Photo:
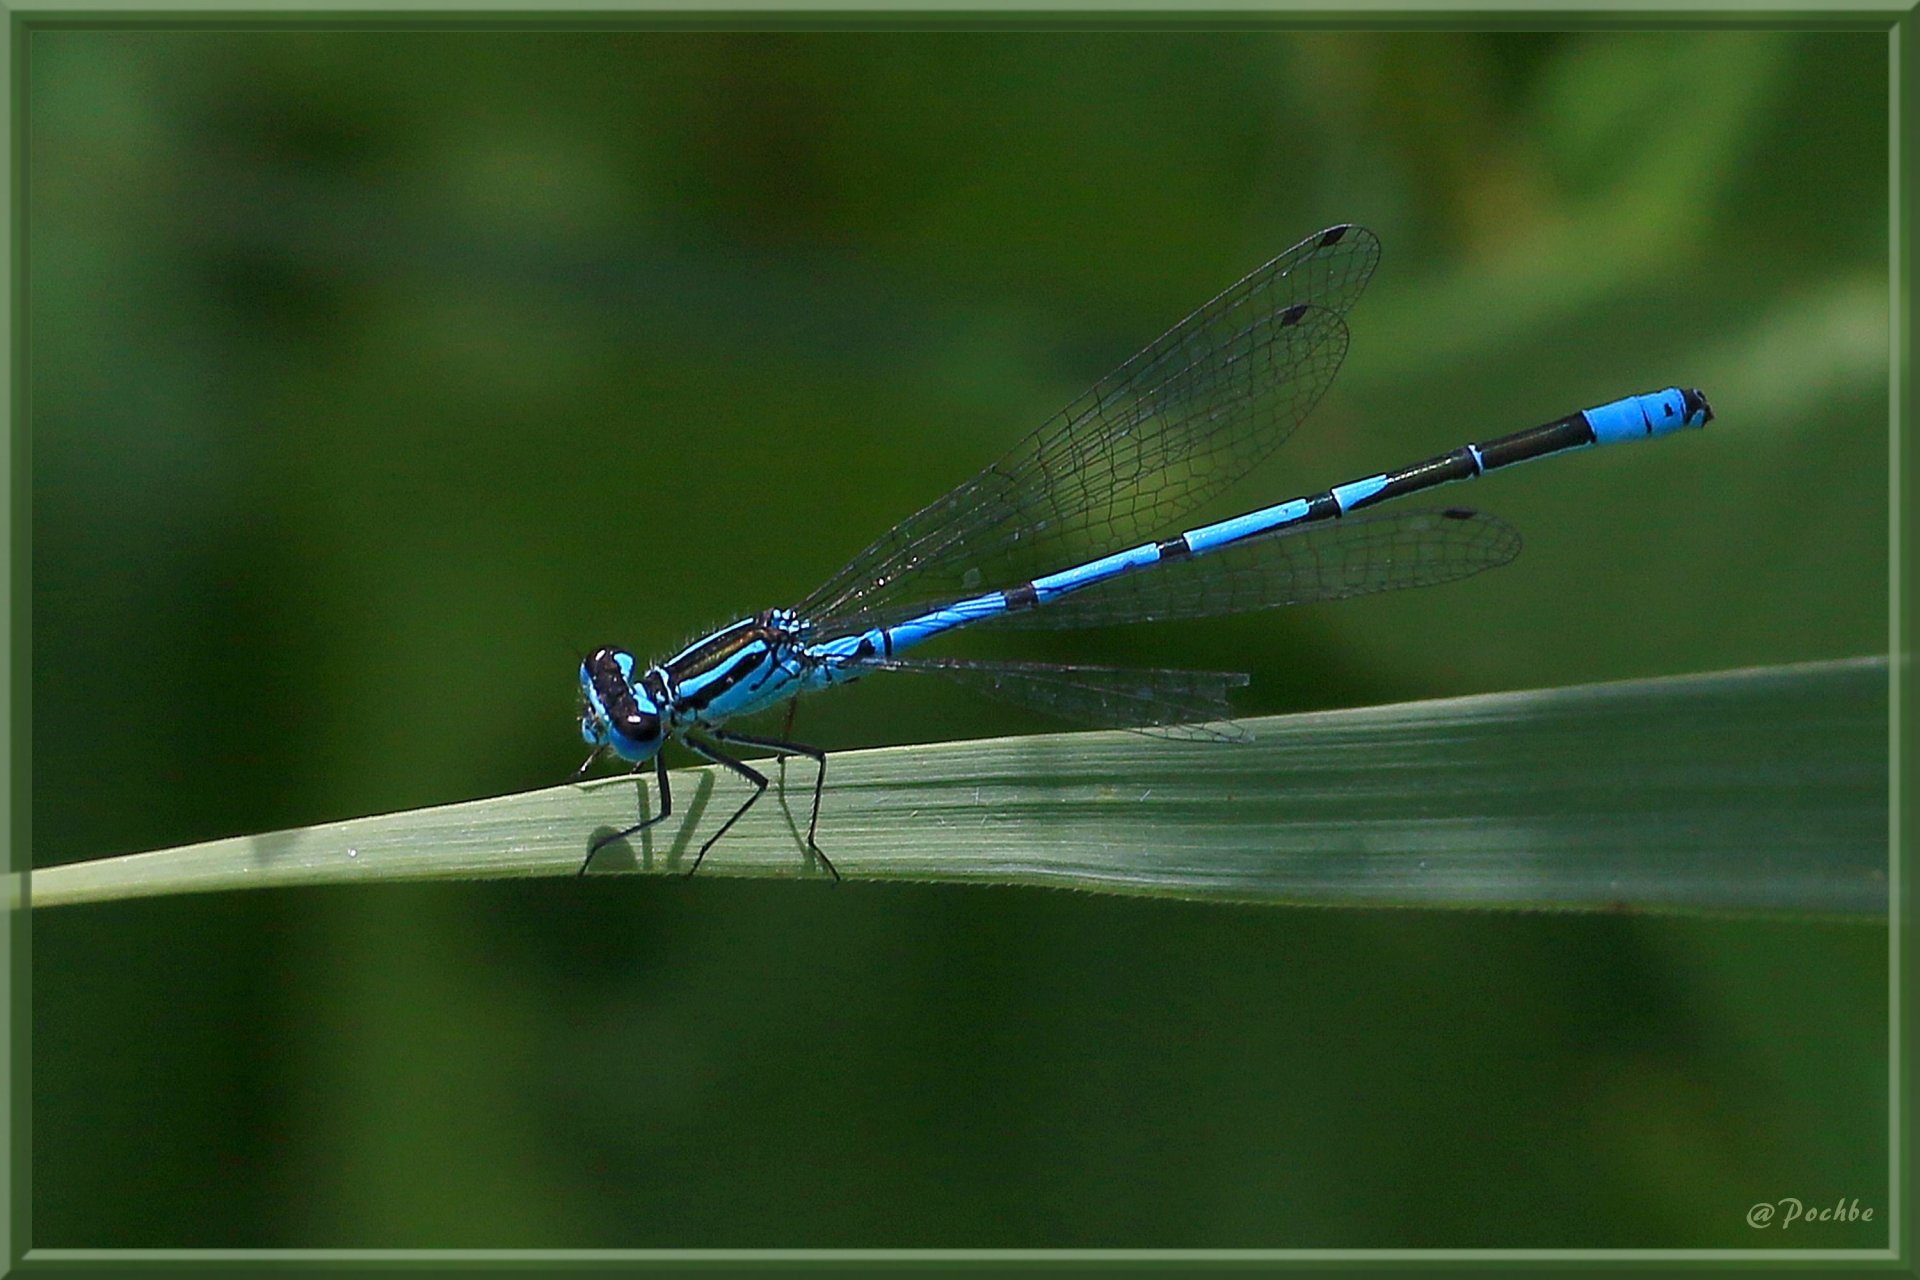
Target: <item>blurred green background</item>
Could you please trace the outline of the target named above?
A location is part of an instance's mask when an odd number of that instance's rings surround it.
[[[1387,245],[1339,383],[1292,445],[1212,512],[1244,508],[1675,381],[1705,387],[1721,416],[1705,434],[1502,474],[1460,496],[1520,524],[1530,544],[1514,567],[1445,589],[1231,620],[1019,641],[1022,655],[1250,670],[1249,714],[1884,652],[1887,632],[1887,47],[1879,34],[708,33],[136,32],[37,30],[28,49],[34,856],[36,865],[551,785],[576,765],[574,654],[606,641],[654,655],[744,611],[794,601],[876,533],[962,478],[1225,283],[1324,224],[1365,221]],[[1872,925],[1230,908],[1015,890],[732,881],[720,876],[300,890],[58,910],[33,920],[33,1243],[40,1246],[1874,1246],[1886,1243],[1886,936]],[[803,736],[836,748],[1055,727],[911,683],[875,681],[802,710]],[[1874,1223],[1752,1231],[1747,1206],[1788,1196],[1873,1206]]]

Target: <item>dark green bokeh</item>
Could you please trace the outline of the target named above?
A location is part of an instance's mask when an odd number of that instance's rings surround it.
[[[795,599],[870,537],[993,456],[1077,390],[1244,270],[1328,222],[1366,221],[1387,243],[1341,382],[1289,450],[1235,494],[1250,506],[1673,381],[1705,386],[1721,415],[1706,434],[1504,474],[1461,496],[1523,526],[1530,550],[1513,568],[1451,588],[1229,621],[1022,641],[1026,655],[1250,670],[1249,713],[1874,653],[1886,631],[1886,49],[1879,35],[111,33],[34,32],[28,94],[36,864],[529,788],[574,766],[572,655],[607,640],[653,654],[744,611]],[[1873,927],[1219,908],[1032,892],[734,883],[715,877],[229,895],[51,912],[34,921],[34,1244],[42,1246],[1872,1246],[1886,1243],[1886,939]],[[1019,715],[878,681],[804,710],[806,735],[842,747],[1040,727]],[[1873,1206],[1874,1223],[1753,1231],[1747,1207],[1786,1196]]]

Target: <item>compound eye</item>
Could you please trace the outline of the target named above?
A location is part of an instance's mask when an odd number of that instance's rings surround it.
[[[646,743],[657,739],[661,733],[661,721],[657,714],[637,711],[622,717],[621,730],[624,736],[636,742]]]

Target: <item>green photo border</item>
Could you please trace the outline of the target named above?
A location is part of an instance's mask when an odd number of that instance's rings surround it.
[[[160,1265],[174,1270],[389,1265],[506,1267],[753,1263],[803,1266],[988,1265],[1284,1265],[1401,1267],[1423,1264],[1548,1268],[1655,1262],[1687,1265],[1852,1263],[1909,1270],[1909,995],[1904,983],[1910,889],[1904,859],[1914,833],[1907,762],[1914,759],[1912,684],[1907,666],[1914,617],[1906,567],[1916,563],[1910,505],[1912,458],[1912,203],[1903,196],[1913,175],[1914,106],[1903,77],[1920,52],[1912,3],[1813,8],[1800,4],[1731,8],[1710,3],[1658,8],[1621,3],[1552,7],[1514,1],[1464,9],[1435,0],[1344,7],[1251,0],[1211,0],[1204,9],[1172,8],[1163,1],[1057,0],[1042,9],[1014,0],[976,0],[965,8],[846,0],[834,7],[709,4],[705,6],[613,0],[542,14],[513,5],[416,3],[405,11],[354,1],[275,8],[212,1],[189,7],[44,1],[5,4],[7,146],[11,188],[6,404],[10,412],[5,560],[13,619],[6,635],[8,734],[4,808],[11,855],[5,945],[11,968],[4,998],[11,1037],[3,1071],[9,1104],[4,1256],[9,1270],[98,1270]],[[1877,30],[1886,32],[1890,77],[1890,535],[1890,828],[1889,1248],[1849,1250],[966,1250],[148,1250],[32,1249],[31,925],[27,871],[32,862],[31,548],[32,462],[25,352],[27,148],[25,91],[33,33],[58,27],[156,28],[211,25],[224,27],[724,30],[1129,29],[1398,29],[1445,30],[1653,28]]]

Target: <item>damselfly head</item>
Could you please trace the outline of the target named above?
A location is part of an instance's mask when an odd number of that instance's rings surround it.
[[[612,647],[598,649],[583,659],[579,675],[583,699],[580,727],[583,740],[595,747],[609,747],[625,760],[640,761],[655,755],[665,739],[661,711],[636,676],[636,664],[632,653]]]

